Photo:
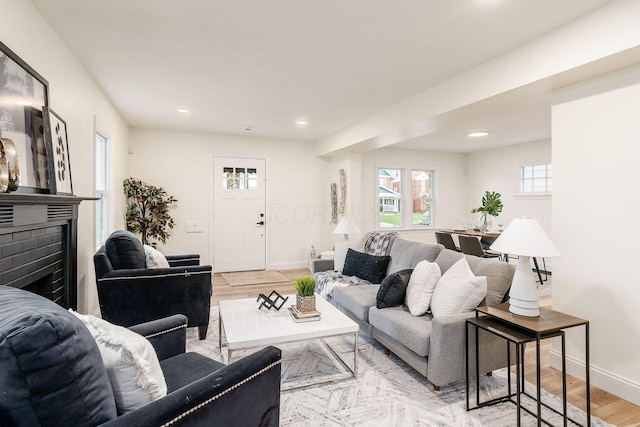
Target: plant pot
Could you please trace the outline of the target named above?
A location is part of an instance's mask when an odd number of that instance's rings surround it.
[[[296,306],[300,312],[308,312],[316,310],[316,302],[315,295],[309,296],[304,296],[296,295]]]

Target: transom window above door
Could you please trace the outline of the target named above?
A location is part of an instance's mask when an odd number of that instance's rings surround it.
[[[232,190],[253,190],[257,189],[258,181],[256,168],[232,167],[223,167],[223,189]]]

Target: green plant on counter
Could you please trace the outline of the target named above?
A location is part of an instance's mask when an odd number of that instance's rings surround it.
[[[296,279],[294,286],[297,292],[297,294],[303,297],[310,296],[314,295],[316,282],[312,276],[301,277]]]

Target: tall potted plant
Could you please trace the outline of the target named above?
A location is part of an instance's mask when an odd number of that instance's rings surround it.
[[[481,212],[481,230],[486,232],[488,229],[488,220],[487,215],[490,215],[496,217],[502,212],[503,205],[500,199],[501,193],[486,191],[482,199],[482,206],[477,208],[472,209],[471,213]]]
[[[127,208],[125,216],[127,230],[141,235],[141,240],[143,244],[150,244],[149,239],[156,239],[164,244],[170,235],[170,229],[174,228],[175,223],[169,212],[172,206],[178,200],[168,194],[162,187],[156,187],[145,183],[138,179],[132,178],[128,178],[123,181],[124,192],[127,199]],[[153,247],[157,243],[151,243]]]

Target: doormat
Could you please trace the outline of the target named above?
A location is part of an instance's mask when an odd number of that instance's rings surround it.
[[[278,271],[248,271],[244,272],[240,272],[222,273],[221,276],[228,282],[230,286],[240,286],[258,284],[270,283],[289,282],[290,280]]]

